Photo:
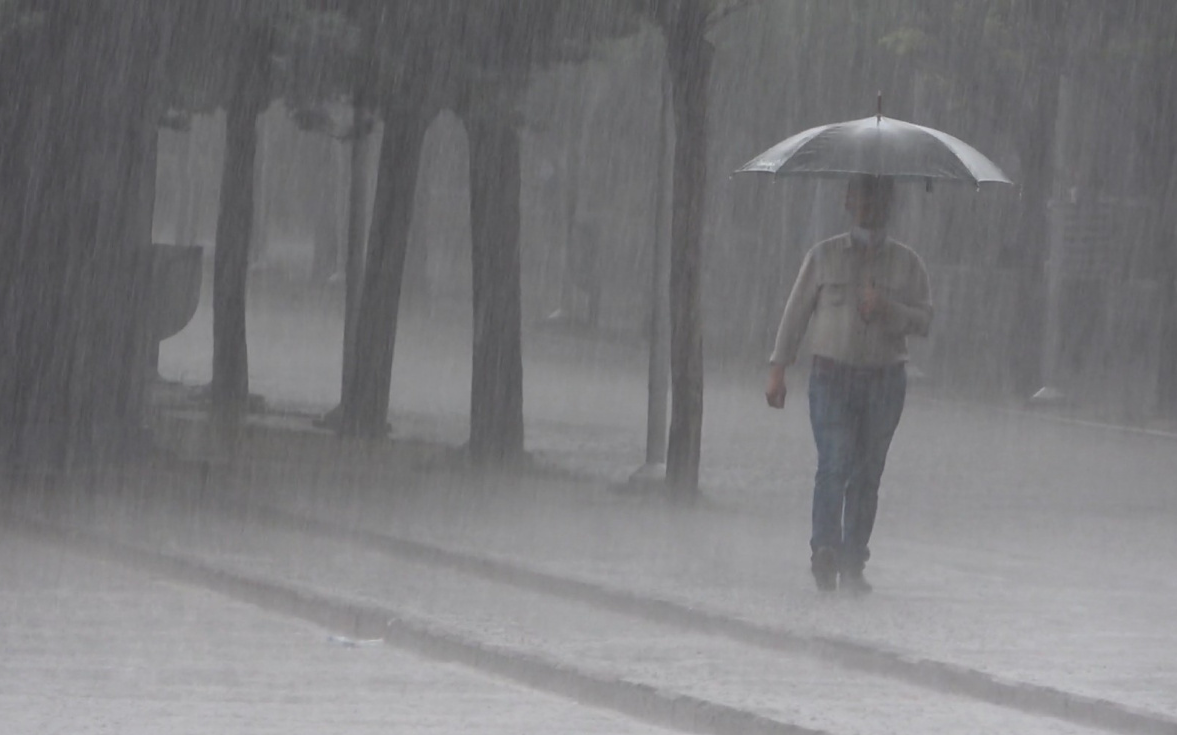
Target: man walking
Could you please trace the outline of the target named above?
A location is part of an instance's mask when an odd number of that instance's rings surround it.
[[[908,247],[885,236],[893,195],[893,178],[859,175],[849,181],[844,205],[854,224],[849,232],[817,244],[806,255],[784,311],[772,355],[766,395],[769,406],[782,408],[786,397],[785,368],[795,362],[802,339],[808,332],[813,360],[809,386],[810,418],[818,455],[812,510],[811,569],[819,590],[843,589],[864,594],[872,589],[863,576],[876,514],[879,486],[891,440],[902,413],[906,392],[907,336],[927,336],[932,316],[928,276],[921,258]]]

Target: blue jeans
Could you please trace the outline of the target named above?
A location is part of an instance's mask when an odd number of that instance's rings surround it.
[[[871,555],[868,546],[876,516],[880,482],[890,444],[903,410],[906,392],[906,371],[903,363],[877,368],[856,367],[816,357],[809,384],[810,417],[818,455],[813,502],[811,547],[813,551],[826,547],[833,549],[840,570],[859,573]]]

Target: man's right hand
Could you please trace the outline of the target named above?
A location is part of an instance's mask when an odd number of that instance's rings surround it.
[[[784,365],[772,364],[765,393],[768,405],[773,408],[779,409],[783,408],[787,392],[785,381],[785,370]]]

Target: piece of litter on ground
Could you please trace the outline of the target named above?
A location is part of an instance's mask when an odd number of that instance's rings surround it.
[[[332,635],[327,638],[331,642],[344,647],[369,647],[381,645],[384,641],[378,638],[374,639],[356,639],[345,636],[337,635]]]

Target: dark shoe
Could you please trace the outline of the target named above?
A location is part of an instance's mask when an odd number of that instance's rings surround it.
[[[842,589],[855,594],[863,595],[868,594],[873,591],[872,585],[865,579],[861,570],[855,571],[843,571],[840,576],[840,585]]]
[[[833,549],[829,547],[822,547],[813,552],[811,559],[811,569],[817,588],[822,591],[834,591],[837,587],[837,571],[835,554]]]

